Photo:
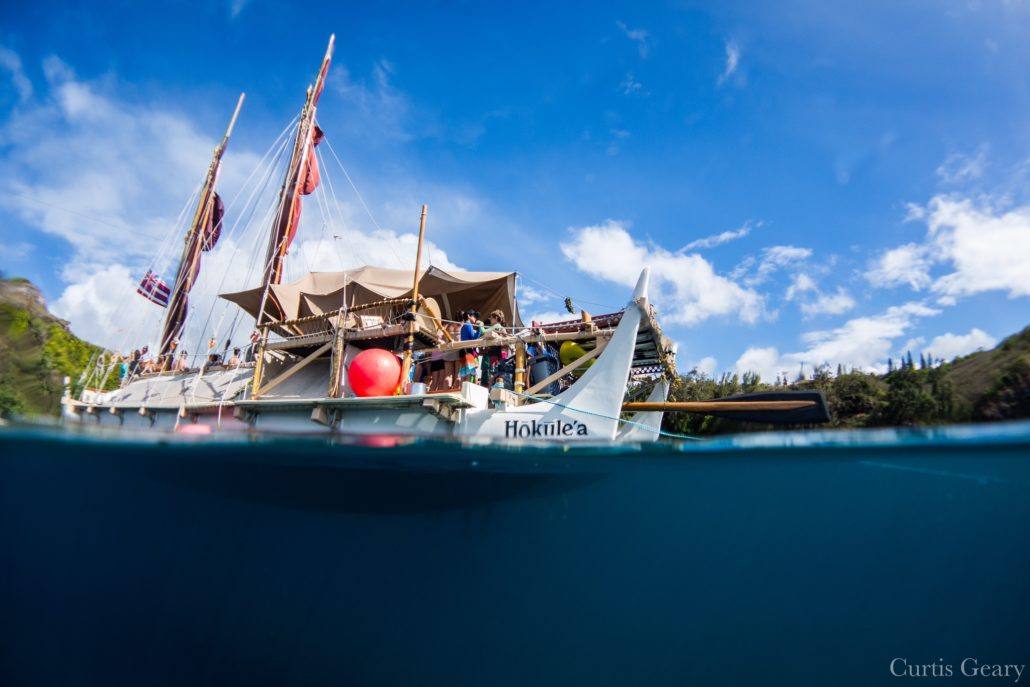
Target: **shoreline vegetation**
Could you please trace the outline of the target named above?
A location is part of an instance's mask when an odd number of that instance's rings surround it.
[[[788,383],[771,384],[763,382],[755,373],[725,374],[716,379],[694,370],[673,380],[668,401],[705,401],[737,394],[767,391],[822,391],[831,412],[831,422],[821,428],[905,427],[1008,420],[1030,417],[1030,330],[1029,326],[1008,337],[993,349],[979,351],[944,362],[913,361],[911,353],[884,375],[821,365],[809,375]],[[682,413],[665,413],[662,430],[683,434],[710,435],[738,432],[783,429],[776,426]],[[633,400],[646,397],[654,382],[644,382],[632,391]]]
[[[1030,326],[1002,341],[995,349],[972,353],[947,362],[913,361],[910,355],[885,375],[820,366],[807,376],[786,384],[768,384],[753,373],[725,374],[716,379],[694,370],[674,379],[668,401],[703,401],[744,393],[791,390],[824,392],[832,415],[830,427],[847,428],[928,425],[1030,418]],[[68,323],[50,314],[38,288],[26,279],[0,279],[0,418],[15,415],[58,415],[64,376],[71,377],[74,394],[83,370],[102,348],[81,340],[69,331]],[[708,435],[754,430],[768,430],[771,426],[683,413],[666,413],[662,429],[681,434]],[[645,399],[654,382],[645,381],[632,387],[628,400]],[[118,383],[112,379],[106,385],[112,388]]]

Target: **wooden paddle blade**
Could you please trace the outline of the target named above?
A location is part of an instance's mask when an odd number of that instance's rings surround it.
[[[772,392],[741,394],[713,400],[725,402],[811,402],[803,407],[789,410],[755,410],[744,407],[739,410],[720,410],[709,413],[713,416],[753,422],[777,424],[796,424],[825,423],[831,419],[822,391],[794,391],[792,392]]]

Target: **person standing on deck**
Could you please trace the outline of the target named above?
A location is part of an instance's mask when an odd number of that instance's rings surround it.
[[[476,382],[476,376],[479,369],[478,349],[471,348],[462,350],[461,363],[459,374],[462,381]],[[462,325],[460,332],[461,341],[478,340],[482,335],[481,325],[478,321],[478,313],[473,310],[461,312]]]
[[[487,380],[493,379],[496,371],[502,361],[507,359],[509,349],[505,346],[485,349],[482,358],[480,379],[484,380],[484,387]],[[488,315],[486,327],[482,328],[482,335],[484,339],[502,338],[505,333],[505,318],[503,312],[498,309],[493,311]]]

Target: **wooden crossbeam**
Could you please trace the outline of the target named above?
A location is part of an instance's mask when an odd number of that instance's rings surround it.
[[[597,347],[587,353],[581,357],[573,361],[526,390],[526,395],[531,395],[544,388],[556,380],[562,378],[570,372],[596,357],[605,349],[606,341],[603,345],[599,339]]]
[[[320,347],[303,359],[264,385],[252,395],[256,398],[266,393],[288,379],[301,369],[307,366],[311,362],[333,346],[333,342],[331,341]]]

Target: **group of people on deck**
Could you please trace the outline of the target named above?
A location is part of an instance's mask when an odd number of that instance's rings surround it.
[[[185,349],[178,350],[177,342],[173,342],[169,354],[150,357],[148,346],[133,350],[131,354],[125,355],[114,354],[112,361],[115,365],[120,380],[124,383],[142,375],[166,372],[179,373],[193,372],[197,370],[189,365],[189,354]],[[231,356],[225,359],[217,352],[210,353],[203,365],[203,371],[218,367],[237,367],[241,362],[241,348],[235,347]]]
[[[466,381],[486,386],[505,386],[504,376],[497,374],[499,368],[512,354],[511,346],[488,346],[489,339],[503,338],[506,333],[506,317],[500,309],[489,312],[484,322],[478,310],[471,309],[459,313],[459,322],[448,322],[445,327],[450,339],[463,341],[482,340],[485,346],[458,350],[432,350],[420,366],[421,371],[416,373],[414,381],[421,381],[432,391],[459,388],[462,382]]]

